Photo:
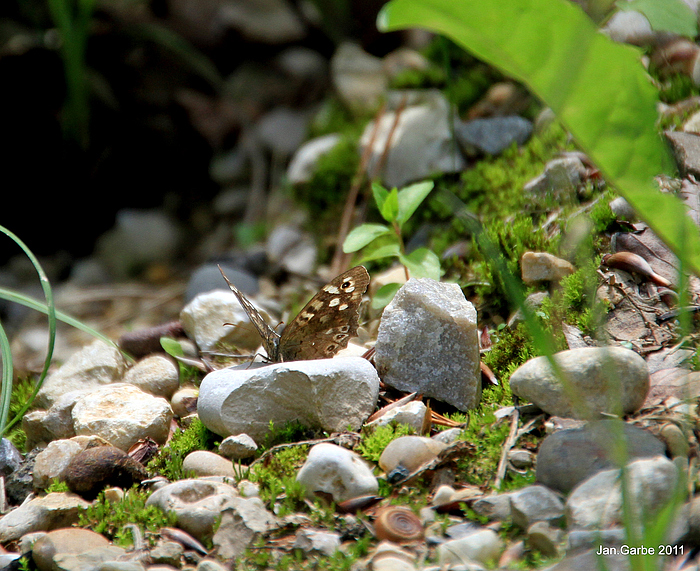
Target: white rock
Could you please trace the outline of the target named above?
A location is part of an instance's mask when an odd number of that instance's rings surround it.
[[[107,266],[114,275],[124,277],[131,275],[135,270],[156,262],[167,262],[174,259],[179,249],[181,241],[181,233],[175,222],[161,209],[144,210],[130,209],[122,209],[117,213],[115,225],[112,229],[101,235],[96,246],[97,257]]]
[[[282,106],[274,108],[262,116],[258,121],[255,128],[258,139],[277,156],[284,158],[291,156],[303,142],[307,135],[309,118],[308,114]]]
[[[164,512],[174,511],[177,517],[177,526],[201,541],[202,539],[211,537],[216,521],[220,519],[222,510],[229,500],[237,498],[238,494],[235,488],[227,484],[210,480],[186,479],[169,484],[153,492],[146,502],[146,506],[155,505]]]
[[[179,367],[169,358],[162,355],[154,355],[143,358],[126,372],[123,378],[123,382],[131,384],[152,395],[170,399],[179,387]]]
[[[247,434],[230,435],[224,439],[219,446],[219,453],[226,458],[234,460],[248,458],[254,456],[258,447],[254,440]]]
[[[328,134],[305,142],[295,153],[289,165],[287,172],[287,177],[290,183],[295,184],[304,183],[310,181],[315,171],[319,158],[332,150],[342,138],[339,134]]]
[[[195,387],[189,386],[184,386],[177,391],[172,397],[170,402],[174,415],[181,418],[188,416],[196,412],[196,408],[199,391]]]
[[[312,447],[304,464],[299,471],[296,479],[305,486],[306,494],[309,499],[315,498],[318,491],[331,494],[336,503],[364,495],[376,494],[378,490],[378,483],[371,469],[359,455],[345,448],[329,443],[321,443]]]
[[[392,424],[402,424],[410,426],[414,428],[416,432],[421,433],[424,424],[427,407],[422,401],[414,401],[402,406],[394,408],[375,420],[365,424],[366,427],[379,426],[386,426]]]
[[[441,566],[468,564],[472,562],[487,564],[497,560],[503,548],[503,542],[496,532],[489,529],[485,529],[473,533],[461,538],[447,541],[438,546],[438,556]]]
[[[406,474],[413,472],[426,463],[435,459],[441,451],[445,449],[447,444],[430,438],[413,435],[406,435],[392,440],[384,449],[378,461],[379,467],[388,474],[399,468]]]
[[[308,553],[316,552],[328,556],[332,555],[341,547],[340,534],[327,531],[307,528],[301,528],[297,531],[295,541],[292,547],[295,549],[301,549]]]
[[[342,101],[352,109],[367,110],[376,107],[387,86],[388,81],[383,69],[383,64],[382,60],[365,52],[358,45],[348,42],[344,42],[337,49],[331,60],[331,75],[334,87]]]
[[[357,357],[337,357],[339,358],[277,363],[260,367],[222,369],[208,374],[201,383],[198,401],[198,414],[205,426],[217,434],[224,436],[245,432],[258,442],[266,435],[271,421],[279,428],[289,421],[299,421],[303,424],[330,432],[358,429],[374,409],[378,397],[379,379],[375,369],[367,360]]]
[[[242,556],[246,550],[260,535],[275,529],[279,526],[279,522],[275,516],[265,508],[264,503],[257,497],[246,498],[236,497],[227,500],[221,510],[220,523],[212,540],[213,544],[220,559],[227,560]]]
[[[467,300],[457,284],[442,283],[429,279],[415,279],[411,278],[397,293],[393,300],[384,310],[375,347],[375,360],[380,377],[388,385],[406,392],[417,392],[450,404],[461,410],[472,408],[479,404],[481,393],[480,362],[476,311],[473,305]]]
[[[228,345],[252,351],[256,350],[261,345],[261,339],[256,329],[250,322],[247,315],[232,292],[227,289],[211,291],[197,296],[180,312],[180,319],[187,335],[196,342],[200,349],[207,351],[215,350],[222,345]],[[266,321],[270,322],[268,313],[250,300]],[[234,325],[223,325],[228,322]]]
[[[77,522],[81,513],[90,506],[90,503],[72,493],[50,493],[45,496],[33,499],[14,509],[0,519],[0,542],[5,543],[16,540],[28,533],[39,531],[44,531],[64,527],[68,527]]]
[[[310,234],[306,233],[291,225],[280,224],[273,229],[268,238],[266,245],[266,252],[270,261],[280,264],[286,270],[294,274],[307,275],[311,273],[316,264],[317,256],[317,249],[315,240]]]
[[[521,259],[521,267],[522,279],[526,284],[530,284],[542,281],[553,281],[558,282],[564,277],[575,272],[574,266],[567,261],[545,252],[525,252]]]
[[[126,362],[118,348],[103,341],[97,340],[76,353],[55,372],[48,376],[37,395],[34,403],[36,407],[47,409],[62,395],[75,390],[87,390],[117,381],[121,378],[126,368]]]
[[[232,462],[224,457],[212,452],[204,450],[195,450],[187,455],[183,461],[182,468],[185,473],[193,472],[196,477],[219,476],[223,476],[231,478],[235,478]]]
[[[425,178],[435,173],[450,173],[461,172],[466,166],[464,158],[456,147],[451,129],[450,105],[441,95],[432,98],[430,103],[422,105],[411,105],[404,108],[397,123],[395,119],[396,112],[385,112],[379,120],[379,126],[376,132],[368,165],[370,172],[385,153],[388,136],[392,133],[388,154],[381,172],[382,182],[389,187],[402,187],[408,184]],[[360,141],[362,152],[370,143],[374,127],[374,121],[367,125]]]
[[[510,381],[512,393],[524,400],[532,402],[550,415],[577,419],[598,418],[601,413],[617,414],[634,412],[642,405],[649,389],[649,378],[648,369],[644,359],[631,350],[620,347],[602,347],[598,348],[581,348],[558,352],[554,357],[566,380],[567,386],[555,375],[546,356],[530,359],[512,374]]]
[[[131,385],[124,383],[119,383],[93,391],[78,400],[72,411],[72,416],[76,434],[81,435],[97,435],[116,447],[126,451],[140,439],[149,437],[161,444],[165,443],[169,433],[172,411],[168,402],[164,399],[150,395]]]
[[[33,477],[34,487],[38,489],[45,489],[50,484],[52,479],[59,478],[74,456],[84,449],[78,441],[67,439],[51,441],[47,447],[36,456],[33,471]]]
[[[575,487],[571,492],[566,503],[566,516],[569,529],[607,529],[623,523],[623,500],[620,482],[620,469],[600,471]],[[637,524],[659,512],[671,500],[679,476],[677,466],[670,460],[662,456],[636,460],[627,464],[628,507],[631,511],[631,520]]]

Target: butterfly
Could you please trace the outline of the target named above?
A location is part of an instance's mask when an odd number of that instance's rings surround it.
[[[232,284],[219,266],[222,275],[260,335],[269,360],[273,362],[326,358],[332,357],[341,349],[347,347],[350,338],[356,336],[359,323],[359,307],[363,296],[369,285],[370,277],[364,266],[356,266],[338,276],[329,283],[322,287],[283,331],[281,336],[265,321],[257,310],[245,296]]]

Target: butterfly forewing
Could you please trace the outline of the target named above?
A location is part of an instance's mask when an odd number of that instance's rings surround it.
[[[219,266],[221,273],[229,287],[236,297],[262,338],[263,344],[269,358],[273,361],[278,361],[278,354],[279,342],[280,338],[279,334],[271,328],[252,304],[236,287],[225,275],[221,267]]]
[[[307,359],[328,358],[334,355],[341,349],[346,347],[350,338],[356,335],[359,322],[359,307],[370,280],[367,270],[362,266],[356,266],[325,285],[306,305],[285,329],[280,337],[264,320],[256,309],[234,285],[224,276],[224,278],[246,312],[259,333],[271,361],[286,361]]]
[[[356,335],[359,322],[359,307],[370,280],[367,270],[362,266],[356,266],[333,280],[321,288],[284,330],[279,343],[280,359],[286,361],[302,359],[330,358],[341,349],[346,347],[350,338]]]

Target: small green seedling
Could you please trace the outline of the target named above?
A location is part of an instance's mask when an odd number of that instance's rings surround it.
[[[381,216],[389,223],[388,225],[372,223],[363,224],[351,231],[344,242],[343,251],[349,253],[365,249],[362,262],[386,258],[396,257],[405,268],[406,276],[429,278],[439,280],[441,272],[439,259],[435,253],[426,248],[419,248],[407,254],[402,236],[402,228],[435,186],[431,180],[414,184],[399,190],[395,187],[390,191],[377,183],[372,184],[373,195]],[[399,284],[387,284],[378,290],[373,299],[373,307],[377,308],[384,307],[393,297],[400,286]]]

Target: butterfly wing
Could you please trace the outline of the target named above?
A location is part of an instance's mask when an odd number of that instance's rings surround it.
[[[328,358],[333,356],[341,349],[346,347],[350,338],[356,335],[359,324],[359,308],[362,298],[368,287],[370,279],[368,272],[363,266],[356,266],[336,278],[324,286],[304,307],[290,324],[284,330],[279,341],[279,358],[284,361],[307,359]]]
[[[257,310],[250,302],[225,275],[221,267],[219,266],[222,276],[232,291],[247,314],[251,322],[256,328],[262,339],[264,347],[271,361],[279,361],[279,346],[280,338],[279,334],[270,327]]]

